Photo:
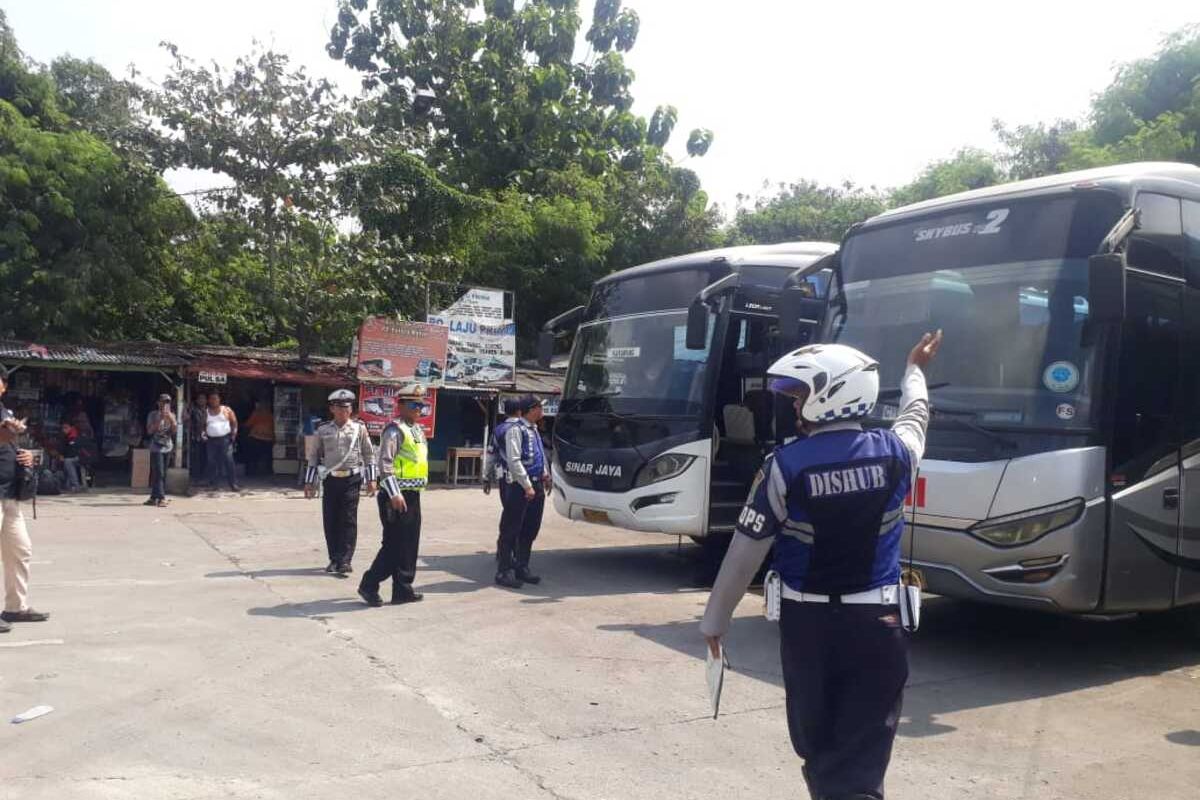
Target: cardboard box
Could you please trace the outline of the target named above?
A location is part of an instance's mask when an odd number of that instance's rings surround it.
[[[288,455],[288,445],[275,444],[273,446],[272,457],[275,459],[286,459]]]
[[[130,487],[135,488],[148,488],[150,475],[150,452],[148,448],[132,448],[131,453],[131,480]]]

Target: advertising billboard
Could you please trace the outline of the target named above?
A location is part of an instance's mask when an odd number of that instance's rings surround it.
[[[418,383],[428,387],[440,386],[444,383],[449,329],[445,326],[418,322],[401,321],[384,317],[371,317],[363,323],[358,336],[357,377],[360,382],[383,382],[399,384]]]
[[[505,314],[505,291],[471,287],[445,310],[430,313],[427,318],[429,323],[444,326],[448,333],[448,351],[444,378],[451,383],[485,386],[512,386],[515,381],[516,353],[516,328],[510,312]]]

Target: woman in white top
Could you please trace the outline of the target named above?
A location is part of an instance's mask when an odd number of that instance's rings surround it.
[[[205,438],[207,469],[207,482],[210,489],[215,489],[219,478],[223,473],[232,491],[239,491],[233,459],[233,444],[237,437],[238,423],[236,415],[229,407],[221,404],[221,398],[219,392],[213,391],[208,394],[205,418]]]

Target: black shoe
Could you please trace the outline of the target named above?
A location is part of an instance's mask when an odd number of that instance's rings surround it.
[[[6,633],[11,631],[11,625],[3,620],[0,620],[0,633]]]
[[[337,565],[332,559],[328,564],[324,571],[327,573],[333,573],[336,571]]]
[[[150,498],[143,503],[144,506],[156,506],[158,502],[156,498]]]
[[[335,573],[339,578],[345,578],[349,576],[349,574],[353,572],[352,568],[349,564],[341,563],[336,566]]]
[[[513,570],[510,569],[497,574],[495,578],[495,584],[505,587],[516,589],[522,588],[523,582],[517,578]]]
[[[401,605],[409,603],[421,602],[425,598],[422,593],[416,592],[410,589],[405,591],[397,592],[392,592],[391,605]]]
[[[32,609],[25,609],[27,610],[14,612],[6,611],[0,614],[0,619],[7,623],[20,622],[40,622],[49,620],[49,613],[39,612]]]
[[[518,568],[515,572],[516,577],[520,582],[536,585],[540,583],[541,577],[532,573],[528,569]]]
[[[357,591],[358,594],[369,607],[382,607],[383,601],[377,589],[373,590],[368,589],[364,586],[360,585]]]

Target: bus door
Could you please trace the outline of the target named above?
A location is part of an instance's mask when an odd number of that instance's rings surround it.
[[[1126,247],[1128,262],[1126,316],[1123,323],[1115,386],[1107,388],[1116,394],[1110,479],[1112,494],[1104,610],[1113,612],[1170,608],[1174,604],[1178,575],[1182,481],[1180,438],[1184,378],[1182,265],[1174,255],[1178,234],[1159,236],[1154,213],[1164,209],[1140,196],[1138,204],[1142,209],[1142,226]],[[1155,196],[1164,200],[1174,200],[1174,221],[1178,225],[1178,199]],[[1171,218],[1168,205],[1165,224],[1169,230]]]
[[[1186,245],[1186,288],[1184,292],[1184,357],[1182,410],[1182,454],[1183,482],[1180,535],[1178,551],[1179,576],[1175,601],[1177,605],[1200,603],[1200,202],[1184,199],[1182,205],[1183,232]]]

